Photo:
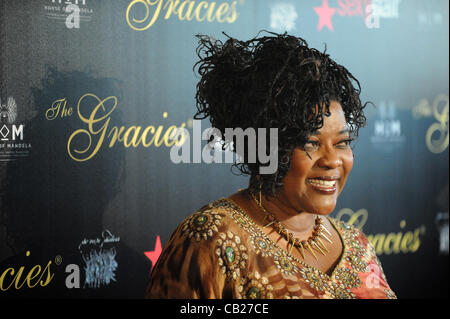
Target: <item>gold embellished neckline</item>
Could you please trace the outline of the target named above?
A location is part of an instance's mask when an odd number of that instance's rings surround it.
[[[342,264],[345,260],[344,256],[347,250],[347,245],[343,237],[334,221],[330,218],[328,216],[326,217],[339,236],[343,249],[338,262],[332,271],[330,275],[323,271],[301,260],[284,249],[278,244],[270,238],[250,216],[246,213],[244,209],[239,206],[235,201],[229,198],[222,198],[218,201],[225,201],[231,204],[235,210],[241,214],[253,227],[258,234],[266,240],[277,249],[287,256],[292,259],[298,264],[302,265],[302,266],[316,271],[320,274],[324,275],[327,279],[331,281],[334,277],[337,270],[341,268]]]
[[[312,235],[306,240],[302,240],[298,239],[290,232],[286,228],[276,217],[275,215],[268,211],[261,201],[261,192],[259,202],[253,193],[249,194],[261,211],[265,214],[264,218],[264,222],[269,222],[263,226],[265,228],[270,226],[283,238],[288,242],[288,248],[290,244],[289,254],[291,254],[294,247],[299,251],[303,259],[305,259],[305,252],[309,252],[317,261],[317,256],[314,252],[314,248],[323,255],[325,256],[329,251],[323,241],[327,241],[329,244],[333,244],[332,240],[328,236],[332,237],[330,233],[323,224],[323,220],[317,215],[315,219],[315,225],[313,226]]]

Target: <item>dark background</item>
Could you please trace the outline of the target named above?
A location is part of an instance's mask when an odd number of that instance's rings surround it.
[[[208,34],[225,41],[222,31],[242,40],[253,38],[261,29],[289,33],[304,38],[310,46],[329,53],[337,62],[347,67],[361,83],[363,101],[372,101],[376,107],[367,107],[368,124],[356,144],[354,169],[333,216],[359,226],[373,241],[390,285],[400,298],[425,298],[448,297],[448,105],[449,1],[391,0],[377,1],[339,0],[283,1],[253,0],[233,1],[238,17],[232,22],[181,20],[175,15],[164,19],[170,1],[164,1],[159,18],[147,30],[137,31],[127,22],[126,13],[132,1],[80,0],[77,5],[80,10],[79,27],[69,28],[65,8],[76,1],[50,1],[0,0],[0,97],[2,106],[8,108],[8,98],[13,98],[17,106],[0,125],[12,130],[12,125],[24,125],[22,142],[29,148],[0,148],[0,276],[6,271],[0,297],[67,297],[142,298],[153,262],[145,254],[154,250],[158,235],[163,246],[179,222],[206,203],[231,194],[248,185],[247,177],[232,175],[230,164],[173,164],[170,159],[170,148],[164,145],[128,147],[119,142],[110,148],[108,136],[92,159],[80,163],[70,157],[67,148],[69,138],[78,129],[89,129],[77,114],[77,104],[83,95],[91,93],[102,99],[117,96],[117,105],[110,117],[108,132],[113,127],[135,127],[163,126],[162,136],[169,126],[184,124],[190,130],[195,107],[195,85],[198,80],[192,69],[195,62],[196,34]],[[7,287],[16,275],[22,284],[32,267],[40,264],[42,272],[49,261],[53,278],[47,286],[27,284]],[[74,114],[52,120],[46,119],[46,112],[57,99],[66,99]],[[67,289],[65,267],[74,263],[80,268],[80,288]],[[336,10],[331,18],[332,25],[320,27],[315,7],[324,7],[325,3]],[[145,18],[145,4],[139,3],[130,8],[129,19]],[[96,104],[94,98],[86,98],[79,104],[84,116],[88,116]],[[379,15],[378,26],[370,15],[367,19],[376,27],[366,25],[366,13],[375,8]],[[87,136],[80,136],[74,143],[78,150],[87,147]],[[207,0],[208,5],[216,1],[216,8],[226,0]],[[391,244],[386,244],[389,233],[394,239]],[[149,15],[154,15],[155,7],[149,7]],[[410,243],[399,250],[402,241]],[[104,103],[109,111],[113,103]]]

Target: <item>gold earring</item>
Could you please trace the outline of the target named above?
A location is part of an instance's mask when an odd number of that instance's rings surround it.
[[[261,208],[262,204],[262,200],[261,189],[259,192],[259,200],[258,204]]]
[[[260,178],[258,178],[259,182],[259,200],[258,204],[261,208],[262,204],[262,183]]]

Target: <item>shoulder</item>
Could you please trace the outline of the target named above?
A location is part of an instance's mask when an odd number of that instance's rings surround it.
[[[210,241],[222,233],[226,233],[233,229],[238,230],[238,224],[242,213],[237,205],[229,199],[222,198],[204,206],[187,217],[179,226],[178,231],[181,236],[197,242]]]
[[[363,232],[359,229],[342,221],[337,220],[333,218],[329,218],[339,232],[346,246],[346,250],[344,254],[344,258],[351,266],[351,268],[361,273],[362,278],[365,278],[364,282],[368,288],[381,287],[380,289],[368,289],[364,290],[364,298],[396,298],[395,293],[390,289],[381,263],[372,245]],[[376,295],[377,291],[381,291],[381,295]]]
[[[360,254],[364,253],[366,255],[375,256],[375,252],[370,242],[367,238],[363,231],[355,227],[337,219],[329,217],[329,219],[338,231],[341,236],[344,243],[345,243],[346,247],[356,251],[360,253]]]
[[[229,279],[239,278],[248,258],[246,247],[241,244],[244,236],[245,236],[233,216],[240,213],[238,206],[226,199],[220,199],[202,207],[190,215],[181,222],[164,247],[157,264],[152,272],[147,294],[150,298],[163,296],[170,297],[187,297],[218,298],[222,296],[223,290]]]
[[[363,232],[359,229],[340,220],[330,217],[328,217],[328,218],[338,231],[344,239],[359,240],[367,241],[367,239]]]
[[[330,219],[340,233],[346,248],[345,254],[348,259],[354,261],[358,260],[359,261],[366,266],[373,264],[378,268],[379,268],[384,279],[385,279],[381,264],[371,243],[363,232],[363,231],[357,228],[342,221],[331,218]]]
[[[248,221],[246,216],[239,206],[229,199],[222,198],[206,205],[186,218],[181,224],[178,229],[177,236],[187,249],[197,251],[205,265],[210,262],[213,267],[219,267],[220,272],[228,278],[236,279],[241,275],[241,271],[245,269],[247,265],[248,253],[247,241],[249,236],[244,227]]]

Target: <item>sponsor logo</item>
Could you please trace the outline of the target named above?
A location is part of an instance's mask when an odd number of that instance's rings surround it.
[[[365,23],[366,27],[370,29],[375,28],[380,28],[380,22],[381,18],[386,18],[390,19],[394,18],[399,19],[399,5],[402,0],[372,0],[368,2],[365,8],[365,12],[366,14],[365,19]]]
[[[441,32],[444,22],[444,13],[433,8],[425,3],[423,3],[421,7],[417,13],[417,30],[424,31]],[[442,5],[445,6],[443,2]]]
[[[68,29],[79,29],[81,24],[87,22],[91,21],[93,16],[94,12],[92,8],[88,7],[86,0],[46,0],[44,7],[46,17],[59,23],[63,23]]]
[[[9,97],[4,103],[0,98],[0,161],[11,161],[29,156],[29,151],[31,148],[31,143],[26,142],[25,137],[25,124],[16,123],[18,110],[17,103],[13,97]]]
[[[402,124],[400,120],[397,116],[397,107],[393,101],[381,101],[377,107],[377,117],[374,121],[374,129],[373,134],[370,139],[375,148],[387,152],[391,152],[397,149],[398,146],[402,145],[405,141],[405,137],[402,132]]]
[[[418,21],[419,25],[428,27],[429,26],[438,26],[442,25],[443,21],[443,17],[441,12],[419,12],[417,16]]]
[[[115,237],[110,231],[106,230],[102,232],[100,237],[92,239],[83,239],[78,248],[82,256],[84,262],[85,280],[83,288],[98,288],[109,285],[111,282],[116,281],[116,277],[115,273],[118,267],[118,264],[115,258],[116,256],[116,249],[114,244],[120,242],[120,237]],[[76,265],[71,264],[69,270],[73,274],[78,272]],[[72,280],[66,280],[66,284],[75,282]],[[67,267],[65,272],[68,272]]]
[[[337,7],[330,7],[328,0],[323,0],[321,6],[313,8],[319,19],[317,29],[319,31],[326,27],[329,31],[334,31],[332,20],[333,16],[361,17],[364,21],[365,26],[370,29],[380,28],[380,22],[381,18],[399,18],[399,7],[401,0],[337,0],[336,3]]]

